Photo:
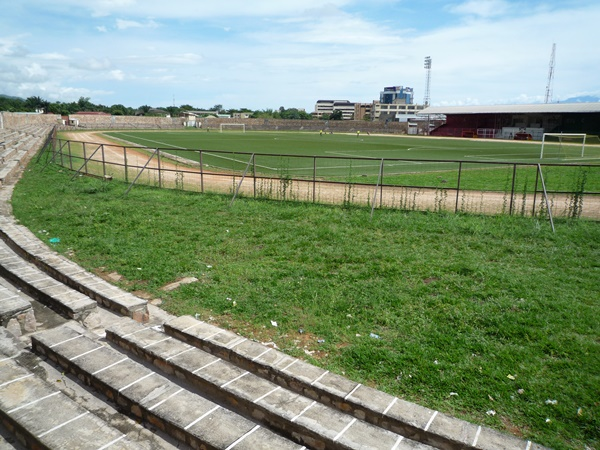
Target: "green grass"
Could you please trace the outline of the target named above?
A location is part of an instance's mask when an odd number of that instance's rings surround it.
[[[130,131],[105,133],[109,137],[122,139],[142,145],[163,148],[170,153],[198,162],[199,154],[188,149],[202,149],[204,165],[211,169],[241,173],[248,165],[252,153],[256,154],[251,168],[260,175],[306,179],[316,178],[348,182],[377,184],[379,176],[381,158],[385,159],[383,178],[383,184],[431,187],[457,187],[459,163],[442,161],[463,161],[460,189],[505,191],[512,186],[512,164],[500,165],[497,162],[526,163],[530,166],[519,166],[515,188],[517,192],[532,192],[536,186],[537,163],[600,164],[600,145],[587,145],[585,158],[578,158],[579,146],[564,146],[560,154],[549,145],[545,151],[549,157],[539,160],[540,142],[456,139],[398,136],[357,136],[349,134],[320,135],[313,132],[270,132],[224,133],[186,130],[182,131]],[[593,168],[545,166],[543,171],[548,191],[578,191],[585,172],[585,192],[600,192],[600,170]],[[539,180],[537,187],[541,189]]]
[[[230,197],[136,187],[125,197],[126,184],[82,177],[72,180],[69,172],[52,164],[44,170],[33,162],[13,193],[14,215],[42,239],[61,238],[55,249],[66,254],[90,271],[104,274],[115,271],[125,277],[119,285],[133,292],[143,291],[163,300],[163,308],[174,314],[192,314],[260,341],[273,341],[286,352],[408,400],[555,448],[599,448],[600,337],[600,223],[585,221],[558,221],[555,235],[547,222],[506,216],[484,217],[378,210],[371,221],[369,209],[239,199],[229,208]],[[200,281],[167,293],[159,288],[184,276],[196,276]],[[548,405],[545,400],[557,400],[556,405]]]

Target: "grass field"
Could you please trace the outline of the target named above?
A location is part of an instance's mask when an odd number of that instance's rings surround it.
[[[191,314],[263,342],[274,342],[284,351],[410,401],[558,449],[600,449],[600,284],[600,223],[589,221],[558,220],[556,234],[538,220],[504,216],[487,217],[378,210],[371,221],[368,208],[346,207],[241,199],[229,208],[230,196],[204,195],[139,186],[124,197],[127,184],[73,176],[59,166],[34,161],[14,191],[12,203],[15,216],[42,239],[61,238],[55,248],[96,274],[120,273],[122,288],[162,300],[162,307],[174,314]],[[167,293],[160,288],[184,276],[195,276],[199,281]]]
[[[247,168],[253,153],[252,169],[259,175],[303,179],[317,178],[345,182],[433,187],[444,185],[450,187],[457,185],[460,160],[462,169],[461,189],[504,191],[511,182],[513,163],[526,163],[532,165],[520,166],[516,188],[520,192],[534,189],[537,168],[536,163],[585,164],[600,165],[600,145],[587,145],[585,158],[580,157],[581,148],[577,145],[557,147],[548,144],[545,149],[546,158],[539,160],[541,143],[534,142],[393,136],[378,136],[343,134],[332,135],[306,132],[230,132],[182,131],[138,131],[108,132],[107,136],[150,147],[157,147],[184,158],[199,161],[199,154],[188,149],[202,149],[202,163],[209,169],[242,173]],[[586,168],[545,166],[544,173],[549,190],[570,192],[581,188],[575,184],[582,179],[582,172],[586,172],[584,191],[600,193],[600,171]],[[385,158],[383,180],[379,180],[381,160]]]

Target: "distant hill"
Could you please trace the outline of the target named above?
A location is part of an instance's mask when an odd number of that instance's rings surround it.
[[[586,95],[588,96],[584,96],[574,97],[564,100],[561,101],[561,103],[585,103],[596,102],[600,102],[600,97],[596,96],[592,96]]]
[[[6,95],[4,94],[0,94],[0,98],[5,98],[9,99],[18,100],[24,101],[25,99],[15,96]]]

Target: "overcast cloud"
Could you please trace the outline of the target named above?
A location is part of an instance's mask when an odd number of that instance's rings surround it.
[[[552,1],[474,0],[370,0],[230,0],[219,2],[199,0],[160,1],[150,0],[97,0],[93,2],[32,0],[3,2],[0,20],[0,94],[25,97],[35,95],[51,101],[73,101],[83,96],[103,105],[123,104],[130,107],[190,104],[201,108],[221,104],[226,108],[304,108],[311,112],[317,99],[343,99],[366,103],[378,98],[383,86],[402,85],[414,88],[416,103],[422,103],[425,91],[424,57],[432,57],[431,98],[432,105],[508,104],[544,102],[552,44],[557,43],[552,101],[585,95],[600,96],[600,58],[594,44],[600,41],[600,4],[595,0]]]

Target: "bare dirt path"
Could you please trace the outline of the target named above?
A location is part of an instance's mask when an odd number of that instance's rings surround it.
[[[544,201],[542,194],[524,196],[520,194],[511,199],[509,194],[499,192],[443,190],[439,189],[406,187],[384,187],[377,190],[375,186],[349,185],[319,181],[299,181],[287,182],[278,178],[258,178],[248,177],[239,186],[239,193],[248,196],[257,195],[270,198],[334,204],[346,203],[372,205],[409,210],[458,211],[479,214],[494,214],[507,213],[512,206],[513,213],[531,215],[534,202],[536,211],[540,210]],[[98,131],[78,132],[63,133],[67,139],[85,142],[88,157],[96,150],[93,160],[130,167],[134,174],[129,176],[130,182],[144,167],[145,177],[140,182],[144,184],[158,184],[162,187],[233,194],[241,180],[240,174],[216,172],[203,168],[191,166],[189,161],[183,164],[173,157],[150,158],[148,151],[136,150],[135,144],[108,138]],[[574,199],[569,195],[552,194],[550,201],[554,217],[567,215]],[[600,219],[600,196],[587,196],[582,205],[581,217]],[[96,151],[101,144],[101,150]]]

